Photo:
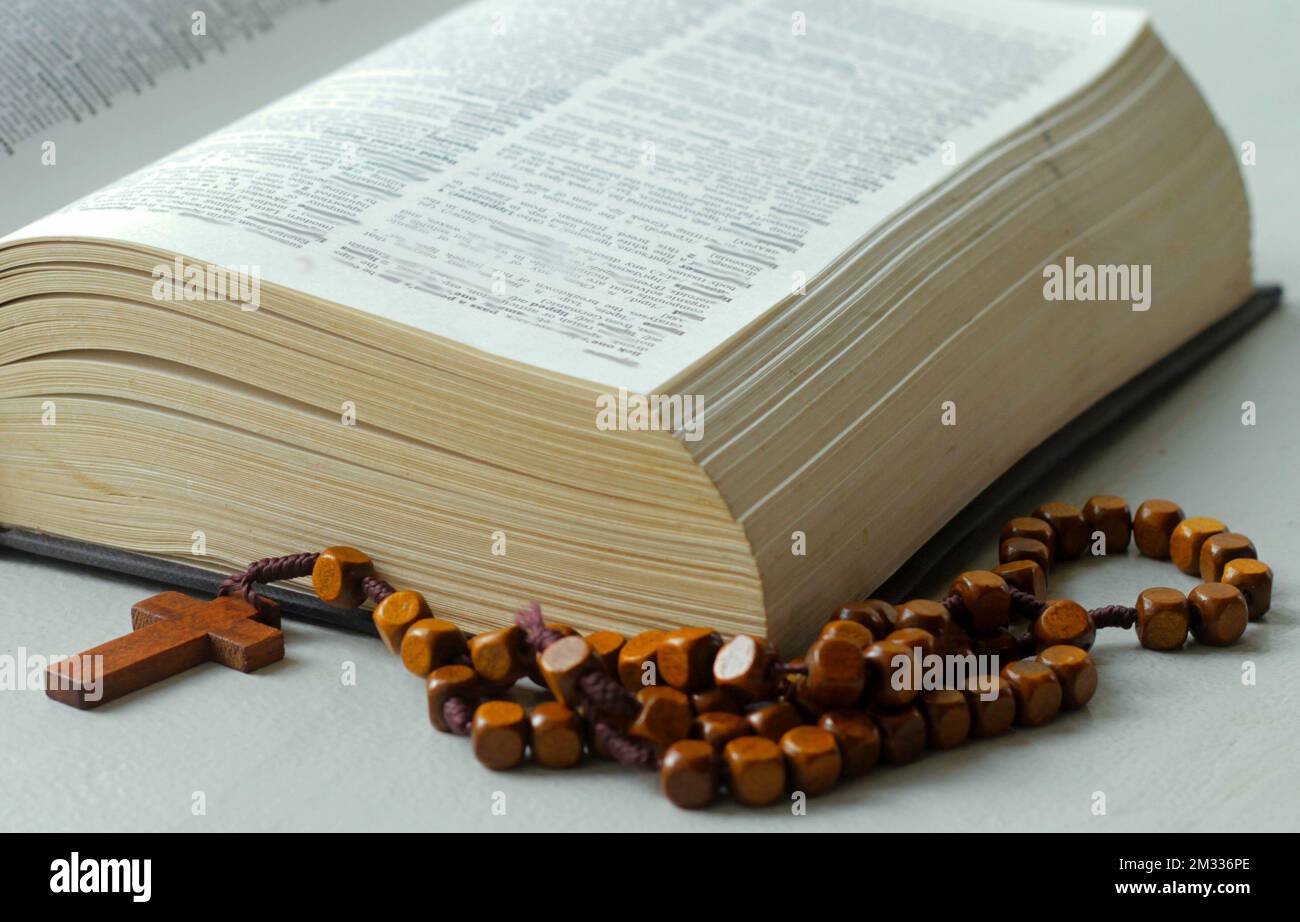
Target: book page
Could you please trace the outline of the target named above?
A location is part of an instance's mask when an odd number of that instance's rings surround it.
[[[310,82],[428,21],[451,6],[451,0],[380,4],[365,0],[226,0],[207,4],[192,0],[5,0],[0,5],[0,189],[0,234],[8,233]]]
[[[29,228],[23,235],[112,237],[169,249],[225,265],[258,265],[264,278],[514,359],[608,385],[648,393],[791,295],[793,277],[812,280],[891,214],[958,167],[942,154],[954,149],[960,163],[1095,78],[1127,48],[1144,22],[1139,14],[1094,10],[1040,4],[811,0],[796,13],[780,0],[603,3],[553,2],[469,6]]]

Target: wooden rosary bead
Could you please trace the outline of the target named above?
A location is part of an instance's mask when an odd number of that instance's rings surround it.
[[[1046,574],[1042,567],[1034,560],[1024,559],[1001,564],[993,568],[993,572],[1001,576],[1010,588],[1019,590],[1040,599],[1045,596],[1047,589]]]
[[[862,697],[867,678],[866,667],[861,648],[850,641],[829,638],[816,641],[809,649],[805,658],[809,670],[803,686],[808,697],[823,709],[845,707],[856,704]]]
[[[888,763],[903,764],[913,761],[922,755],[926,747],[928,734],[926,722],[920,710],[914,704],[896,708],[880,708],[873,715],[881,733],[882,747],[882,756]]]
[[[917,628],[904,628],[896,630],[887,636],[885,640],[900,644],[910,649],[914,648],[919,656],[924,657],[936,653],[938,646],[935,636],[928,631]]]
[[[1190,610],[1187,598],[1180,590],[1163,587],[1154,587],[1141,591],[1135,605],[1137,616],[1135,628],[1139,642],[1146,649],[1164,651],[1181,649],[1186,641],[1190,626]]]
[[[344,546],[329,547],[319,554],[312,571],[312,586],[318,598],[331,605],[343,608],[353,608],[365,601],[366,597],[362,581],[375,573],[370,558],[355,548]]]
[[[1121,497],[1109,495],[1098,495],[1088,499],[1082,510],[1090,541],[1096,532],[1100,532],[1104,535],[1106,556],[1121,555],[1126,549],[1130,541],[1132,522],[1129,505]]]
[[[526,670],[525,675],[539,687],[546,687],[546,682],[541,672],[539,660],[539,656],[534,651],[532,656],[525,655],[525,664]],[[565,637],[581,636],[577,630],[565,624],[550,622],[546,622],[545,626],[548,630],[553,631]]]
[[[834,787],[842,772],[843,761],[834,736],[829,732],[819,727],[806,725],[794,728],[786,732],[779,741],[780,748],[786,759],[791,786],[811,797],[826,793]]]
[[[1154,559],[1168,559],[1170,555],[1170,540],[1174,530],[1184,517],[1184,511],[1175,503],[1160,498],[1143,502],[1138,508],[1133,518],[1133,540],[1141,554]]]
[[[1004,564],[1026,560],[1035,562],[1046,573],[1050,570],[1051,560],[1051,552],[1047,544],[1035,539],[1018,537],[1012,537],[1002,541],[999,546],[999,563]]]
[[[894,631],[906,631],[911,628],[930,633],[937,644],[953,625],[953,617],[941,603],[929,598],[914,598],[898,607],[898,619],[894,624]]]
[[[1050,667],[1036,660],[1020,660],[1008,664],[1002,668],[1001,676],[1011,688],[1016,702],[1016,723],[1023,726],[1038,726],[1046,723],[1057,714],[1061,707],[1063,692],[1060,682]]]
[[[832,620],[823,627],[819,635],[819,639],[838,639],[850,642],[857,646],[860,650],[871,644],[876,639],[871,630],[859,622],[848,620]]]
[[[733,739],[753,734],[754,730],[749,721],[740,714],[728,712],[710,711],[698,715],[693,722],[692,737],[704,741],[720,752],[725,745]]]
[[[999,662],[1004,663],[1019,658],[1021,650],[1021,644],[1009,629],[1000,629],[989,634],[973,636],[971,640],[971,649],[976,655],[988,657],[997,657]]]
[[[439,667],[449,664],[468,654],[467,641],[458,627],[451,622],[435,618],[423,618],[410,625],[401,641],[400,653],[403,664],[410,672],[423,678]]]
[[[660,782],[663,793],[674,805],[687,809],[699,809],[709,806],[716,797],[719,785],[719,775],[716,754],[711,746],[698,740],[681,740],[672,744],[663,755],[660,771]]]
[[[585,637],[586,641],[600,661],[605,672],[612,676],[618,675],[618,665],[620,652],[627,641],[623,634],[612,631],[597,631]]]
[[[794,674],[786,676],[786,689],[783,695],[784,699],[795,705],[801,716],[801,723],[814,723],[830,708],[820,703],[808,693],[808,676]]]
[[[471,734],[471,745],[476,758],[489,769],[500,771],[514,768],[523,761],[527,745],[529,724],[523,707],[513,701],[494,700],[481,703],[474,713]]]
[[[679,628],[669,632],[660,643],[658,650],[658,666],[660,677],[665,683],[681,691],[694,691],[707,687],[713,683],[713,667],[715,657],[722,645],[722,639],[716,631],[708,628]]]
[[[693,710],[696,714],[702,714],[710,712],[726,712],[736,714],[740,714],[743,709],[742,703],[731,689],[724,687],[715,687],[692,693],[690,697]]]
[[[537,657],[539,670],[546,686],[557,701],[569,707],[576,707],[581,701],[580,679],[588,673],[603,670],[602,662],[583,637],[575,635],[565,637],[552,643]]]
[[[834,737],[842,758],[842,774],[846,779],[863,775],[876,765],[880,758],[882,743],[880,731],[873,719],[862,711],[854,710],[835,710],[822,715],[817,725]]]
[[[1019,516],[1008,520],[1002,527],[999,533],[999,542],[1005,541],[1011,538],[1024,538],[1039,541],[1048,549],[1049,555],[1055,552],[1056,537],[1051,525],[1047,522],[1040,518],[1029,516]]]
[[[1062,689],[1062,709],[1069,710],[1081,708],[1094,696],[1098,683],[1098,675],[1095,663],[1086,651],[1074,645],[1057,645],[1042,650],[1037,656],[1037,660],[1050,668],[1055,675]]]
[[[645,687],[659,684],[657,673],[657,653],[659,645],[667,634],[660,630],[649,630],[641,633],[629,639],[619,652],[617,673],[620,681],[626,690],[634,694]]]
[[[584,749],[584,735],[583,724],[577,713],[568,707],[556,701],[548,701],[536,705],[529,716],[532,756],[534,761],[547,768],[569,768],[581,760]]]
[[[1039,649],[1061,644],[1068,644],[1088,650],[1095,640],[1096,628],[1090,615],[1083,607],[1070,600],[1053,600],[1033,623],[1032,630],[1035,641]]]
[[[869,674],[866,698],[875,704],[885,707],[898,707],[908,705],[916,696],[918,692],[912,677],[915,656],[913,647],[897,641],[885,640],[870,645],[863,653]]]
[[[1203,582],[1212,582],[1221,581],[1225,565],[1233,560],[1246,558],[1251,559],[1257,558],[1256,548],[1249,538],[1241,534],[1230,532],[1223,532],[1209,537],[1202,543],[1199,554],[1199,573]]]
[[[534,656],[526,646],[526,636],[520,627],[513,625],[474,635],[468,643],[473,668],[487,685],[497,688],[507,688],[528,673],[529,660]]]
[[[959,595],[969,617],[968,627],[978,633],[986,633],[1010,625],[1011,589],[1001,576],[991,571],[969,571],[961,574],[952,582],[950,593]]]
[[[959,745],[968,738],[971,728],[971,713],[964,694],[960,691],[948,689],[924,691],[919,698],[919,704],[927,725],[927,742],[931,749],[948,749]]]
[[[1041,519],[1050,524],[1055,536],[1054,559],[1069,560],[1079,557],[1088,545],[1089,531],[1082,512],[1078,507],[1068,503],[1047,503],[1037,507],[1032,513],[1033,517]]]
[[[1270,609],[1273,578],[1272,571],[1268,565],[1258,560],[1249,558],[1238,558],[1227,563],[1223,570],[1221,581],[1238,589],[1246,599],[1249,617],[1253,621],[1263,616]]]
[[[963,692],[971,715],[971,737],[976,738],[986,738],[1000,734],[1011,728],[1016,715],[1016,701],[1010,686],[998,675],[984,677],[988,684],[985,689],[969,688]]]
[[[462,699],[471,707],[477,707],[480,699],[480,684],[478,676],[473,669],[466,665],[454,664],[439,667],[431,672],[427,681],[427,699],[430,722],[441,732],[449,733],[453,731],[444,718],[444,707],[448,699],[454,697]]]
[[[776,648],[766,640],[749,635],[740,634],[723,644],[713,659],[712,668],[713,681],[720,687],[731,689],[745,700],[767,700],[775,695],[778,683],[770,668],[778,659]]]
[[[739,803],[750,806],[767,806],[784,795],[786,788],[786,771],[784,757],[777,743],[763,736],[749,736],[737,738],[726,744],[724,751],[732,797]]]
[[[798,710],[788,702],[778,702],[755,708],[745,716],[755,734],[773,741],[779,740],[784,733],[803,722]]]
[[[881,638],[893,630],[898,614],[896,608],[889,603],[879,599],[866,599],[868,600],[849,603],[841,607],[833,618],[840,620],[850,620],[861,624],[870,629],[874,637]]]
[[[1230,645],[1240,638],[1246,627],[1249,617],[1245,598],[1235,586],[1218,582],[1207,582],[1194,587],[1187,596],[1191,612],[1191,632],[1200,644],[1215,646]]]
[[[629,734],[648,741],[660,750],[679,740],[687,738],[691,732],[693,717],[689,700],[684,693],[674,688],[662,686],[644,687],[635,696],[640,709],[628,730]]]
[[[1170,538],[1169,545],[1170,560],[1184,573],[1195,576],[1200,572],[1199,557],[1202,544],[1211,536],[1227,531],[1227,526],[1220,520],[1208,517],[1193,517],[1184,519],[1175,526]]]
[[[372,619],[381,639],[390,652],[398,655],[404,637],[407,631],[416,621],[432,618],[432,612],[421,594],[413,591],[404,590],[391,593],[376,605],[373,612]]]

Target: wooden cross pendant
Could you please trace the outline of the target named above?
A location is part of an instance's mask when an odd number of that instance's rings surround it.
[[[89,709],[209,660],[247,673],[284,658],[279,606],[267,599],[268,613],[260,612],[241,597],[227,595],[205,602],[172,590],[140,601],[132,609],[133,632],[91,649],[70,660],[63,660],[48,666],[46,686],[49,698],[82,709]]]

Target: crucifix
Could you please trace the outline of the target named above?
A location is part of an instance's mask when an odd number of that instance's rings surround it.
[[[225,595],[206,602],[170,590],[140,601],[132,609],[133,632],[47,667],[47,697],[86,710],[209,660],[248,673],[283,658],[284,646],[278,605],[264,599],[265,613],[238,596]]]

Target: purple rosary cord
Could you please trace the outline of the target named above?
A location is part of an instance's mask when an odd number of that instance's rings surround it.
[[[238,590],[245,600],[260,612],[266,613],[269,609],[268,603],[255,593],[254,584],[259,583],[266,584],[310,575],[319,555],[315,553],[302,553],[292,555],[264,558],[253,562],[242,572],[226,578],[219,586],[215,594],[219,597]]]

